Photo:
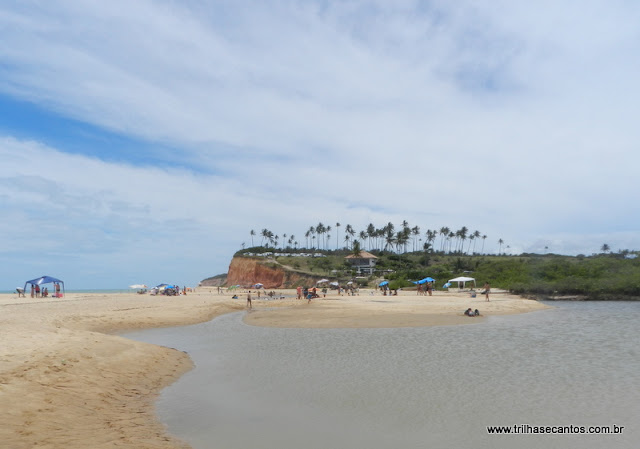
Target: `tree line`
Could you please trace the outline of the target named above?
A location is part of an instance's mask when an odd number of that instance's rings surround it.
[[[330,250],[335,238],[334,250],[352,250],[356,247],[367,250],[379,250],[400,253],[409,252],[409,248],[414,252],[418,251],[465,254],[484,254],[485,242],[488,236],[477,230],[472,232],[465,226],[455,231],[446,226],[439,229],[428,229],[422,232],[419,226],[412,226],[405,220],[397,228],[391,221],[382,227],[378,227],[371,223],[363,230],[357,231],[349,224],[342,226],[338,221],[334,226],[326,225],[321,222],[314,226],[310,226],[303,235],[304,239],[285,233],[279,235],[266,228],[262,229],[259,233],[252,229],[250,233],[252,247],[256,247],[255,240],[260,239],[260,246],[285,250],[289,249]],[[497,240],[500,255],[505,242],[501,238]]]

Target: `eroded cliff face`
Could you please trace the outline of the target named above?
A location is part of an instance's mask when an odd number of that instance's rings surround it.
[[[262,283],[265,289],[278,288],[291,288],[300,285],[313,285],[318,279],[314,277],[301,275],[297,273],[290,271],[283,267],[278,266],[272,262],[256,259],[244,257],[234,257],[231,262],[228,270],[226,284],[227,286],[238,285],[248,287],[256,283]]]

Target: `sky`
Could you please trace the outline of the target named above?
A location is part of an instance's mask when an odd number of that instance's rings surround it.
[[[11,290],[36,276],[49,275],[64,280],[67,289],[125,288],[134,283],[196,285],[201,280],[227,271],[233,252],[252,244],[250,230],[293,235],[303,244],[306,230],[320,222],[333,227],[331,247],[335,247],[335,223],[341,223],[339,241],[348,223],[358,232],[371,223],[419,226],[422,232],[447,226],[454,231],[464,226],[486,235],[485,252],[507,251],[590,255],[607,243],[613,251],[640,249],[640,209],[636,205],[638,193],[640,90],[640,3],[627,0],[538,1],[474,0],[395,1],[325,0],[238,1],[98,0],[52,2],[4,0],[0,10],[0,290]]]

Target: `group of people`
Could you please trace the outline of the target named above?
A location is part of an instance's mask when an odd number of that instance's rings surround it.
[[[418,295],[425,295],[432,296],[433,287],[433,283],[431,282],[427,282],[426,284],[422,285],[423,284],[418,284],[417,291]]]
[[[478,309],[473,310],[470,308],[468,308],[464,313],[464,315],[471,317],[478,316],[480,316],[480,313]]]
[[[317,290],[317,287],[313,287],[311,288],[298,286],[296,290],[297,294],[297,299],[301,299],[305,298],[309,302],[313,299],[320,297]],[[326,297],[327,289],[326,287],[323,287],[321,291],[324,297]]]
[[[31,284],[30,292],[31,298],[37,298],[39,297],[44,298],[49,296],[49,291],[47,286],[41,289],[40,285],[36,284]],[[54,283],[54,297],[61,297],[60,288],[60,283]],[[23,295],[24,297],[24,293],[23,289],[17,289],[18,293]]]
[[[296,290],[297,294],[297,299],[301,299],[303,298],[307,299],[308,303],[312,300],[320,297],[317,290],[315,286],[311,288],[298,286]],[[323,297],[326,297],[327,289],[325,286],[322,290]]]
[[[151,296],[161,295],[168,296],[178,296],[187,294],[187,286],[183,287],[182,290],[177,284],[172,286],[167,286],[162,290],[157,287],[152,288],[150,291]]]
[[[250,289],[247,294],[247,306],[250,310],[252,307],[252,293]],[[275,291],[270,291],[265,293],[265,296],[268,296],[270,300],[277,296],[277,294]],[[256,289],[257,298],[260,299],[261,297],[261,291],[259,288],[257,291]],[[233,294],[232,299],[238,299],[238,295],[234,295]],[[284,299],[284,295],[283,297],[281,294],[280,299]]]

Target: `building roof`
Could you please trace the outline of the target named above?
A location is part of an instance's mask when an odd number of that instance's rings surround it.
[[[351,254],[345,257],[347,259],[376,259],[378,258],[374,255],[366,251],[360,251],[359,255],[358,256]]]

